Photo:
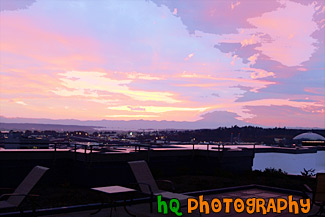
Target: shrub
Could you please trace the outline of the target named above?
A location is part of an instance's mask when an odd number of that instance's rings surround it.
[[[288,175],[289,174],[281,169],[269,168],[267,168],[262,172],[267,175],[278,176]]]
[[[304,171],[301,171],[301,175],[305,177],[310,177],[315,176],[315,172],[314,174],[315,170],[316,169],[310,169],[308,170],[304,168]]]

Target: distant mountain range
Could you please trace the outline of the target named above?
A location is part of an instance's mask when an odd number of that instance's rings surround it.
[[[239,126],[245,126],[250,124],[236,119],[236,113],[221,112],[214,112],[203,115],[201,120],[195,121],[172,121],[138,120],[131,120],[127,121],[119,120],[88,120],[84,121],[73,119],[60,119],[56,120],[54,119],[32,118],[7,118],[0,115],[0,129],[4,130],[17,129],[15,130],[31,129],[44,130],[48,129],[57,130],[66,130],[70,129],[75,130],[77,129],[92,130],[99,128],[103,130],[130,130],[153,129],[200,129],[204,128],[208,129],[212,129],[220,127],[228,127],[236,125]]]
[[[266,126],[256,125],[239,120],[236,119],[237,115],[235,113],[218,111],[203,115],[201,120],[195,121],[172,121],[138,120],[131,120],[127,121],[119,120],[85,120],[85,121],[74,119],[54,119],[32,118],[7,118],[0,115],[0,130],[48,130],[65,131],[82,130],[86,131],[103,130],[137,130],[150,129],[154,130],[173,129],[181,130],[190,129],[188,130],[197,129],[215,129],[219,127],[244,126],[254,126],[267,128],[268,127],[276,127],[274,126]],[[306,127],[289,127],[287,128],[300,129],[306,129]]]

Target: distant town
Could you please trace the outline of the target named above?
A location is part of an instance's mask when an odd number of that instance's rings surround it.
[[[182,130],[156,130],[126,131],[89,131],[85,130],[65,131],[45,130],[41,131],[35,130],[2,130],[0,134],[0,148],[9,149],[38,149],[61,148],[67,148],[76,145],[91,145],[96,147],[111,145],[154,145],[165,146],[179,144],[221,144],[225,145],[240,144],[255,144],[273,146],[287,147],[307,145],[324,145],[324,141],[325,131],[319,129],[313,130],[277,128],[265,128],[249,126],[243,127],[234,126],[232,127],[220,127],[216,129]],[[300,134],[305,136],[297,138]]]

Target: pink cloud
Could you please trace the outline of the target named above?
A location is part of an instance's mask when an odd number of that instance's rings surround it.
[[[261,17],[251,18],[248,21],[258,29],[254,31],[259,31],[271,37],[271,41],[264,41],[260,39],[257,40],[262,42],[261,46],[255,49],[262,51],[267,56],[288,66],[296,66],[309,59],[316,48],[313,44],[317,41],[311,37],[312,33],[318,29],[316,22],[312,19],[315,12],[315,4],[310,4],[306,6],[301,4],[288,1],[283,2],[283,7],[279,8],[275,11],[263,14]]]
[[[325,128],[325,118],[324,113],[313,113],[302,109],[289,106],[247,106],[246,108],[255,115],[253,118],[248,118],[244,120],[254,124],[260,124],[272,127],[314,127]]]
[[[290,1],[202,1],[164,1],[154,0],[159,6],[150,1],[130,1],[130,4],[121,4],[117,1],[111,1],[109,8],[106,1],[95,2],[87,1],[65,5],[60,1],[38,1],[25,10],[0,12],[1,41],[1,78],[0,95],[2,114],[8,116],[17,116],[20,112],[29,117],[100,119],[110,117],[116,119],[131,119],[144,118],[148,120],[198,120],[203,113],[217,110],[221,112],[232,112],[228,119],[245,120],[262,114],[260,109],[251,109],[257,107],[278,108],[282,111],[285,106],[292,107],[307,117],[307,113],[316,115],[323,112],[319,106],[323,103],[324,89],[320,84],[323,77],[319,76],[324,67],[320,61],[323,57],[322,20],[322,5],[306,2],[302,4]],[[270,124],[270,119],[260,120]],[[293,118],[287,122],[293,124]]]
[[[49,27],[42,27],[42,21],[28,17],[4,13],[0,15],[3,22],[0,23],[0,28],[5,30],[1,36],[2,40],[0,42],[2,52],[9,53],[13,53],[22,56],[28,57],[36,61],[44,62],[53,66],[64,68],[71,67],[71,68],[82,64],[83,61],[92,62],[101,62],[102,58],[98,54],[100,47],[96,41],[83,35],[67,35],[61,34]],[[7,58],[6,54],[2,58]],[[20,36],[24,34],[24,38]]]
[[[186,58],[183,59],[186,61],[187,61],[193,57],[194,55],[194,53],[189,54]]]
[[[173,15],[177,15],[178,9],[176,8],[174,8]]]
[[[231,3],[231,8],[232,10],[236,7],[240,5],[240,2],[238,1],[234,3]]]
[[[275,77],[275,73],[273,72],[267,72],[266,70],[253,68],[243,68],[243,70],[250,71],[251,71],[250,77],[253,79],[263,78],[268,77]]]

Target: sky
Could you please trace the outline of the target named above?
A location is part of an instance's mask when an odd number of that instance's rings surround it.
[[[325,2],[306,0],[199,0],[46,0],[0,0],[0,116],[7,117],[92,120],[122,120],[213,121],[217,124],[226,122],[275,127],[325,127]]]

